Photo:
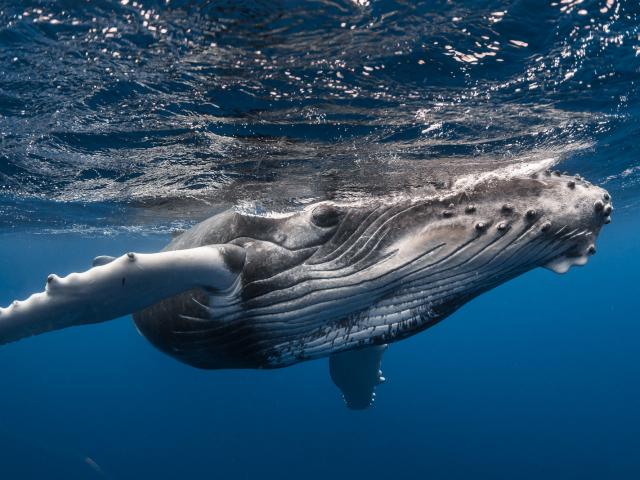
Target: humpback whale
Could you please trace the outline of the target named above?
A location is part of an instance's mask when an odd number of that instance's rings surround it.
[[[349,203],[322,201],[288,215],[251,215],[231,209],[207,219],[172,240],[160,253],[128,253],[117,258],[98,256],[89,270],[64,277],[49,275],[43,291],[0,310],[0,345],[56,329],[105,321],[132,313],[139,332],[161,351],[189,365],[203,369],[284,367],[306,360],[329,357],[330,374],[350,408],[365,409],[373,402],[375,387],[384,381],[380,367],[386,346],[431,327],[480,294],[536,267],[545,267],[562,274],[574,265],[583,265],[596,250],[595,241],[603,225],[609,223],[613,207],[609,193],[583,179],[545,170],[529,175],[489,176],[420,198],[398,196]]]

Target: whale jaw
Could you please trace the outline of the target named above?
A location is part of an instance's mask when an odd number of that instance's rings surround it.
[[[558,257],[547,263],[542,266],[555,273],[560,274],[564,274],[568,272],[571,267],[576,266],[583,266],[587,264],[588,260],[587,255],[578,255],[580,256],[572,257],[564,256]]]

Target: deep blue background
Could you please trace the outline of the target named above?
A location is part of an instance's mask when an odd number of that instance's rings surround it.
[[[637,269],[640,265],[640,224],[629,216],[611,224],[601,235],[598,254],[587,265],[560,276],[544,270],[533,271],[483,295],[431,330],[389,348],[382,364],[387,383],[379,387],[375,407],[363,412],[347,410],[330,379],[326,359],[275,371],[200,371],[184,366],[154,350],[136,331],[130,319],[51,333],[0,348],[0,469],[12,478],[101,478],[84,461],[89,456],[113,479],[160,478],[406,478],[457,479],[480,478],[634,479],[640,475],[640,384]],[[94,255],[128,250],[151,251],[163,244],[163,237],[119,236],[105,239],[64,235],[4,235],[0,237],[0,271],[12,273],[0,277],[1,304],[40,288],[48,273],[82,269]]]

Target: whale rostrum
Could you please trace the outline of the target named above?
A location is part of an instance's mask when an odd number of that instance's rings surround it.
[[[61,278],[50,274],[43,291],[0,310],[0,344],[71,326],[100,322],[132,313],[138,330],[157,348],[183,362],[199,368],[278,368],[306,360],[330,356],[331,375],[351,408],[366,408],[374,398],[374,387],[383,381],[380,365],[385,346],[431,327],[477,295],[540,265],[562,274],[574,265],[582,265],[596,252],[595,241],[603,225],[609,222],[613,208],[608,192],[579,178],[542,172],[528,176],[491,177],[426,198],[393,197],[350,203],[320,202],[287,216],[259,216],[229,210],[209,218],[173,239],[162,252],[147,254],[129,253],[119,257],[96,257],[93,269]]]

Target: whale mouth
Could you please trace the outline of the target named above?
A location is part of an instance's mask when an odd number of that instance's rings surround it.
[[[559,274],[563,274],[569,271],[572,267],[585,265],[596,252],[595,242],[603,226],[610,223],[613,207],[610,195],[603,189],[595,188],[587,182],[577,182],[570,179],[566,184],[571,192],[575,192],[579,195],[565,197],[563,208],[558,210],[559,218],[564,219],[563,226],[554,233],[555,240],[564,245],[562,250],[558,249],[555,256],[541,265],[545,268]],[[563,214],[568,211],[569,216]],[[562,189],[559,194],[562,198]]]
[[[561,274],[568,272],[571,267],[576,266],[584,266],[588,261],[588,255],[586,254],[574,256],[563,255],[554,259],[547,263],[543,265],[543,267],[554,272],[554,273]]]
[[[587,236],[584,240],[569,250],[542,265],[545,268],[559,274],[563,274],[569,271],[571,267],[578,266],[582,266],[586,265],[590,257],[596,253],[596,248],[594,244],[589,242],[589,236]],[[585,232],[584,231],[574,236],[583,236]]]

